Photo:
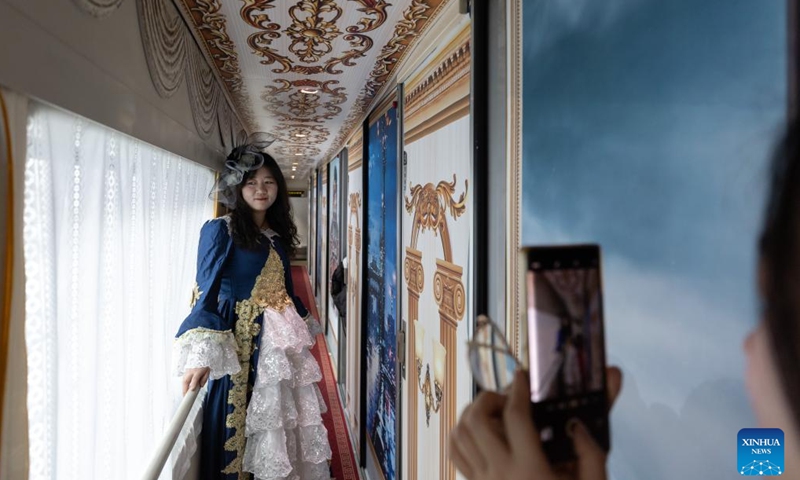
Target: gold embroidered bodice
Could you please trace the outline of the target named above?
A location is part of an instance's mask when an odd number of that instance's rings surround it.
[[[286,290],[285,281],[285,273],[283,264],[276,250],[273,248],[268,257],[268,259],[256,281],[251,294],[251,301],[260,307],[273,309],[279,312],[283,311],[286,307],[294,305]]]
[[[284,265],[276,249],[272,248],[265,264],[256,280],[249,299],[237,302],[236,307],[237,320],[234,333],[237,344],[237,352],[241,368],[240,372],[232,376],[232,387],[228,395],[228,401],[234,408],[226,419],[226,427],[235,429],[235,433],[225,443],[225,450],[238,452],[236,457],[222,472],[230,475],[238,472],[240,480],[251,478],[245,473],[241,469],[245,445],[246,398],[248,387],[248,376],[250,372],[250,359],[255,347],[253,340],[260,331],[260,325],[255,321],[267,308],[280,312],[294,305],[286,290]]]

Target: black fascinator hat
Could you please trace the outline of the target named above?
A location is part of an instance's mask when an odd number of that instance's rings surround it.
[[[210,195],[213,199],[216,195],[217,201],[230,209],[234,209],[236,204],[236,188],[242,181],[247,172],[257,170],[263,166],[265,161],[264,150],[275,141],[275,136],[262,132],[257,132],[247,137],[243,143],[233,149],[226,159],[224,171],[220,173],[217,181]]]

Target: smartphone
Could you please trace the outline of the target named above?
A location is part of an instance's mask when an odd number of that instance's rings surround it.
[[[598,245],[567,245],[563,246],[529,247],[523,249],[527,259],[526,290],[531,407],[534,422],[540,434],[544,451],[551,463],[556,464],[575,459],[575,454],[568,427],[577,419],[582,422],[605,451],[610,448],[606,377],[606,367],[600,249]]]

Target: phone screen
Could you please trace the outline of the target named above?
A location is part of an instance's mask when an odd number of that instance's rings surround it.
[[[555,247],[536,247],[527,249],[526,286],[531,397],[533,415],[548,457],[555,463],[575,458],[572,443],[567,431],[573,418],[582,421],[604,449],[608,450],[609,444],[606,391],[604,326],[599,247],[594,245]]]

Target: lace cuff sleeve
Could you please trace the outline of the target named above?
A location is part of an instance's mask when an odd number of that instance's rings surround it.
[[[186,369],[206,367],[210,367],[210,379],[214,380],[230,374],[238,373],[241,369],[236,352],[236,342],[233,334],[230,330],[220,331],[203,328],[196,328],[188,331],[176,339],[173,348],[173,370],[177,376],[182,376]]]

